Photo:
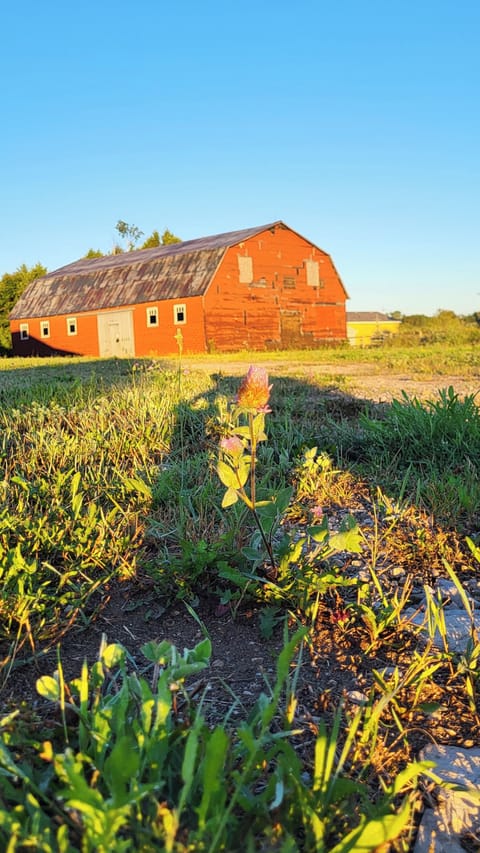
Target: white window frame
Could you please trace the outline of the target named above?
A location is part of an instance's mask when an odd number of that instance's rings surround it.
[[[75,317],[67,317],[66,321],[67,329],[67,336],[76,336],[78,332],[77,322],[77,318]],[[73,330],[72,331],[71,326],[74,326]]]
[[[20,323],[19,332],[20,330],[20,340],[23,341],[29,340],[29,324],[27,323]]]
[[[174,318],[174,325],[185,325],[187,321],[186,308],[186,303],[180,303],[173,306]],[[183,315],[183,319],[178,319],[178,315],[182,313]]]
[[[146,322],[148,328],[158,328],[159,324],[159,315],[158,306],[150,306],[146,308]],[[152,317],[155,317],[155,323],[150,321]]]
[[[44,321],[40,321],[40,336],[41,340],[50,338],[50,321],[46,320]]]

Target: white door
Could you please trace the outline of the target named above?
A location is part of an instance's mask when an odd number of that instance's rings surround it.
[[[97,315],[99,347],[99,353],[101,357],[126,356],[134,356],[135,352],[134,341],[132,311],[119,311],[117,312],[108,312]]]

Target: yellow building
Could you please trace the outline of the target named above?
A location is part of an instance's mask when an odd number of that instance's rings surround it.
[[[365,312],[347,312],[347,336],[351,345],[361,347],[378,345],[382,343],[392,335],[397,333],[401,324],[401,320],[393,320],[386,314],[379,312]]]

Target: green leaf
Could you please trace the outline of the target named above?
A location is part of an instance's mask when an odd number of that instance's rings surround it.
[[[200,828],[204,827],[210,805],[220,812],[227,793],[227,788],[224,782],[224,769],[230,740],[222,727],[218,726],[208,739],[204,761],[202,767],[202,798],[198,810],[198,818]]]
[[[36,680],[36,686],[37,692],[44,698],[48,699],[49,701],[56,702],[60,700],[60,688],[58,680],[57,680],[51,676],[46,675]]]
[[[363,540],[361,532],[355,520],[352,516],[348,516],[341,525],[339,532],[330,536],[329,544],[334,549],[338,551],[347,551],[355,553],[361,553]]]
[[[388,814],[376,819],[362,818],[362,824],[350,833],[331,849],[330,853],[366,853],[366,851],[373,851],[378,847],[396,839],[409,823],[411,810],[406,797],[398,814]]]
[[[223,499],[221,504],[222,508],[226,508],[234,504],[238,501],[238,495],[237,491],[233,488],[228,488],[224,495]]]
[[[113,643],[106,646],[102,652],[101,656],[101,660],[108,669],[110,669],[123,663],[125,660],[126,653],[124,648],[119,644]]]
[[[274,502],[278,513],[281,515],[285,512],[289,505],[293,492],[293,487],[287,487],[280,490],[275,494],[274,498]]]
[[[104,765],[104,771],[106,780],[113,795],[114,803],[122,805],[125,799],[127,785],[129,781],[134,780],[139,768],[140,762],[140,758],[135,740],[129,735],[123,735],[118,739],[113,748]]]
[[[181,773],[184,784],[184,791],[183,789],[180,803],[182,805],[192,785],[195,771],[196,757],[197,757],[199,741],[198,733],[195,728],[190,730],[186,741]],[[180,805],[179,811],[182,810]]]
[[[217,472],[222,484],[229,488],[235,489],[238,485],[238,479],[235,472],[228,464],[221,460],[218,460],[217,465]]]
[[[237,481],[239,487],[243,487],[247,481],[249,476],[250,470],[250,464],[246,463],[245,459],[241,459],[239,463],[237,471]]]
[[[171,661],[172,655],[172,645],[168,640],[164,640],[159,643],[152,640],[141,647],[141,652],[148,660],[161,666],[164,666]]]
[[[201,641],[192,649],[184,653],[185,660],[189,663],[194,662],[199,662],[208,663],[210,659],[212,651],[212,644],[209,637],[206,637]]]
[[[328,521],[325,517],[321,525],[316,525],[309,527],[307,532],[313,540],[315,542],[319,544],[327,543],[329,535]]]

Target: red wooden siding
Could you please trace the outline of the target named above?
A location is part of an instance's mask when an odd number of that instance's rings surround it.
[[[265,349],[276,347],[306,347],[329,341],[346,339],[345,291],[329,256],[289,229],[275,227],[247,240],[242,244],[229,248],[205,296],[206,337],[208,347],[224,351],[242,348]],[[306,261],[318,262],[318,288],[307,284]],[[254,280],[247,283],[249,266]]]
[[[183,349],[185,353],[206,352],[202,296],[180,299],[160,301],[148,304],[158,307],[159,317],[158,327],[147,327],[147,305],[143,304],[135,306],[134,319],[135,348],[137,356],[148,356],[174,354],[178,353],[178,347],[175,335],[180,328],[183,339]],[[175,305],[185,305],[186,311],[186,322],[182,324],[174,324],[174,309]]]
[[[149,356],[173,354],[179,352],[175,336],[179,328],[182,332],[183,340],[183,348],[185,352],[206,352],[202,298],[195,297],[187,299],[164,300],[148,304],[132,305],[101,312],[102,316],[128,310],[132,311],[135,356]],[[99,356],[99,345],[97,312],[76,313],[77,335],[67,335],[67,320],[73,315],[64,315],[24,320],[11,320],[11,328],[14,350],[17,355],[50,355],[56,353],[74,355]],[[187,322],[176,324],[174,320],[174,308],[178,305],[185,305]],[[158,307],[158,325],[150,326],[147,322],[147,307]],[[50,335],[47,339],[41,336],[41,324],[45,321],[49,321]],[[28,340],[22,341],[20,337],[20,326],[28,324]]]

